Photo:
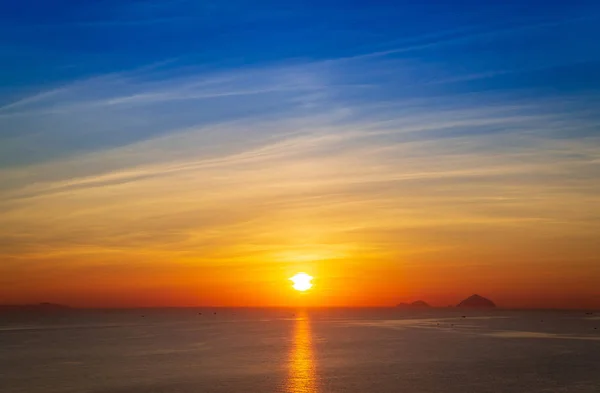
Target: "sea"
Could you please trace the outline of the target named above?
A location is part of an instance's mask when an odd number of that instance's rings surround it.
[[[600,393],[600,312],[437,309],[414,310],[396,309],[189,309],[88,310],[0,315],[0,393],[196,393],[209,392],[382,393],[564,393]]]

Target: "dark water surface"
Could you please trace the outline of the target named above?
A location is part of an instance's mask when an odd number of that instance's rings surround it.
[[[548,392],[600,392],[600,313],[557,312],[428,310],[362,309],[311,310],[307,311],[229,309],[207,310],[180,309],[174,310],[84,311],[61,314],[0,316],[0,392],[52,393],[56,392],[99,393],[176,392],[346,392],[353,393],[376,392],[461,392]]]

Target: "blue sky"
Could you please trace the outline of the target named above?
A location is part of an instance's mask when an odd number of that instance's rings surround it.
[[[2,2],[3,85],[24,88],[39,84],[63,83],[74,78],[129,69],[170,60],[171,67],[200,66],[210,69],[255,65],[286,60],[306,60],[329,59],[368,53],[412,49],[408,52],[390,53],[387,57],[417,59],[442,66],[450,73],[461,72],[472,73],[569,65],[593,72],[583,64],[599,60],[596,53],[598,6],[593,2],[476,2],[416,4],[398,2],[264,1],[124,1],[111,0],[98,2],[62,1]],[[569,84],[555,75],[546,75],[566,89]],[[525,83],[514,80],[516,87]],[[548,79],[536,82],[546,84]]]
[[[3,269],[33,276],[51,266],[67,275],[85,247],[104,257],[89,263],[116,272],[126,268],[116,261],[138,261],[140,250],[150,248],[167,259],[201,255],[206,266],[217,266],[240,255],[260,254],[273,261],[287,258],[281,248],[334,260],[376,254],[380,261],[404,259],[405,266],[443,263],[430,255],[444,250],[452,261],[473,261],[486,275],[507,258],[517,264],[554,263],[575,281],[582,280],[575,266],[590,266],[599,250],[592,233],[600,233],[600,2],[452,2],[423,4],[382,1],[70,1],[0,1],[0,199]],[[296,241],[273,237],[271,225],[293,226],[302,221]],[[399,237],[410,252],[395,254]],[[475,250],[468,247],[470,240],[481,245]],[[227,242],[213,234],[226,233]],[[600,278],[597,267],[590,276]]]
[[[256,98],[273,103],[257,102],[252,92],[215,100],[218,110],[192,114],[184,107],[191,101],[177,98],[175,118],[169,117],[169,100],[161,100],[161,118],[152,124],[127,127],[127,135],[115,136],[111,131],[82,137],[67,135],[49,150],[31,154],[32,160],[53,157],[52,149],[71,151],[127,143],[182,127],[258,114],[272,114],[301,107],[290,95],[300,94],[335,105],[366,106],[377,103],[432,97],[439,100],[458,101],[477,93],[491,99],[517,100],[533,98],[563,100],[578,96],[593,101],[600,86],[599,6],[593,2],[520,2],[419,4],[384,2],[203,2],[183,1],[114,1],[92,2],[66,1],[50,2],[40,1],[2,2],[1,101],[7,137],[38,127],[36,115],[28,116],[28,108],[56,107],[71,101],[101,99],[168,88],[169,83],[180,87],[196,77],[239,74],[248,74],[246,79],[212,87],[212,91],[259,90]],[[269,70],[303,74],[309,81],[291,81],[299,86],[275,86],[279,81],[254,79],[253,72],[269,80]],[[60,116],[39,119],[46,129]],[[127,110],[142,111],[153,104],[145,102]],[[22,162],[30,155],[13,150]]]

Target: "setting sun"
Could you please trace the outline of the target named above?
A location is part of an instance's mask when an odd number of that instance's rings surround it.
[[[299,291],[306,291],[312,287],[313,286],[311,282],[313,278],[313,277],[305,273],[299,273],[289,279],[293,282],[293,288]]]

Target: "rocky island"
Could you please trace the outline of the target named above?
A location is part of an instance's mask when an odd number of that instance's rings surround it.
[[[462,308],[494,308],[496,307],[495,303],[488,299],[479,295],[475,294],[458,303],[457,307]]]

